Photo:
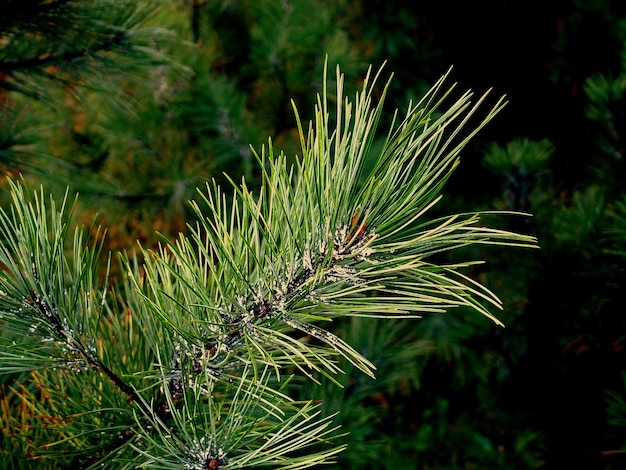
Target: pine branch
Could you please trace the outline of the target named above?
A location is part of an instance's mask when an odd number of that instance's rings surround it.
[[[483,212],[428,218],[465,145],[505,105],[501,99],[476,122],[487,95],[474,99],[469,91],[452,100],[453,88],[443,88],[445,77],[386,132],[380,153],[373,154],[388,81],[375,105],[372,100],[379,74],[369,73],[353,103],[342,95],[343,77],[337,70],[337,106],[331,114],[325,87],[306,135],[296,111],[303,152],[292,167],[283,153],[275,154],[271,144],[257,156],[263,173],[259,191],[234,183],[232,197],[213,182],[193,205],[198,225],[154,252],[142,249],[141,258],[121,256],[124,275],[117,288],[102,288],[96,277],[101,241],[89,244],[80,229],[75,231],[68,257],[69,225],[63,218],[66,200],[58,212],[53,200],[47,208],[42,190],[31,199],[20,184],[12,183],[13,212],[0,212],[0,261],[5,267],[0,278],[0,311],[4,329],[0,344],[0,372],[32,371],[32,378],[51,400],[45,400],[24,389],[21,400],[42,420],[47,407],[68,418],[55,421],[56,432],[44,449],[57,460],[75,457],[89,466],[207,469],[260,467],[305,468],[330,461],[343,447],[332,442],[338,431],[313,401],[295,403],[285,391],[291,377],[297,373],[317,382],[319,373],[338,385],[343,361],[373,378],[375,365],[331,328],[333,319],[355,316],[375,318],[416,318],[425,312],[441,312],[460,306],[469,307],[497,322],[490,309],[503,307],[497,296],[462,272],[480,259],[445,265],[436,263],[435,255],[470,245],[493,244],[523,247],[536,247],[534,238],[481,225]],[[367,159],[374,159],[373,171],[365,171]],[[122,424],[114,424],[112,414],[122,415]],[[93,239],[103,239],[97,228]]]
[[[371,103],[376,77],[369,76],[354,105],[342,98],[342,77],[338,75],[336,129],[332,129],[326,98],[319,98],[316,116],[306,138],[301,124],[302,156],[294,168],[288,168],[284,154],[275,155],[271,146],[259,157],[260,167],[264,169],[262,187],[258,196],[244,184],[235,185],[232,207],[227,205],[228,196],[215,184],[203,195],[208,217],[196,202],[191,204],[201,223],[192,230],[191,241],[183,236],[158,254],[146,253],[149,290],[145,303],[168,325],[172,332],[206,353],[216,376],[238,362],[269,363],[278,371],[288,363],[306,374],[316,370],[332,377],[339,369],[328,352],[344,357],[362,371],[373,376],[373,365],[339,337],[316,323],[339,316],[416,317],[423,312],[440,312],[456,306],[468,306],[497,321],[483,303],[502,308],[496,296],[459,272],[474,262],[445,266],[428,263],[427,257],[471,244],[535,245],[532,237],[478,226],[481,214],[460,214],[423,222],[425,215],[438,202],[441,188],[457,164],[460,150],[504,105],[500,99],[478,125],[461,134],[485,99],[485,95],[472,104],[472,93],[464,93],[446,109],[439,111],[452,88],[440,94],[445,79],[440,80],[419,104],[409,107],[405,118],[390,131],[372,174],[362,175],[362,168],[375,135],[383,100],[375,107]],[[296,330],[310,339],[305,343],[287,340]],[[308,345],[312,339],[326,347],[322,355]]]

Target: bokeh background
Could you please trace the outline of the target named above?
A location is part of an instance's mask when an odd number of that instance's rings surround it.
[[[467,273],[495,291],[504,301],[503,329],[472,312],[459,310],[410,322],[353,322],[337,325],[343,335],[379,367],[377,381],[348,372],[344,388],[300,384],[295,393],[324,400],[327,413],[342,410],[337,420],[351,435],[336,468],[377,469],[626,469],[626,161],[626,3],[615,0],[508,1],[314,0],[215,0],[143,1],[1,0],[0,6],[0,169],[62,196],[67,187],[80,194],[76,222],[90,224],[95,214],[108,231],[105,243],[110,250],[132,250],[138,239],[146,248],[158,242],[157,232],[172,237],[193,221],[186,202],[211,178],[256,181],[259,172],[250,145],[259,151],[271,136],[274,147],[295,156],[299,147],[291,99],[305,120],[311,116],[327,59],[331,88],[337,63],[345,74],[348,95],[357,90],[370,65],[394,76],[382,121],[389,123],[395,108],[404,109],[450,69],[449,81],[496,99],[505,94],[510,104],[467,148],[437,210],[446,213],[490,209],[525,211],[532,218],[494,219],[495,224],[538,236],[540,251],[475,248],[454,255],[487,261]]]

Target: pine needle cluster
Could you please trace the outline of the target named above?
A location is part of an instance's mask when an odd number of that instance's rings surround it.
[[[3,451],[15,468],[51,467],[98,468],[228,469],[258,467],[297,469],[331,462],[344,446],[335,442],[342,432],[323,411],[317,397],[298,402],[290,396],[288,384],[295,377],[330,380],[341,387],[342,361],[374,378],[376,365],[333,331],[333,320],[350,317],[383,318],[390,322],[465,306],[498,322],[491,309],[502,307],[498,297],[462,272],[480,259],[449,265],[438,263],[438,254],[477,243],[535,247],[534,238],[485,226],[479,213],[431,216],[465,145],[505,104],[502,99],[482,114],[487,95],[460,94],[442,77],[422,99],[396,115],[381,146],[374,146],[389,81],[375,94],[381,73],[370,72],[353,100],[343,95],[343,76],[337,71],[336,107],[330,106],[331,91],[324,88],[316,103],[315,118],[307,127],[296,114],[302,147],[294,163],[269,143],[256,156],[262,172],[260,189],[249,189],[244,179],[226,190],[210,182],[190,204],[199,221],[173,241],[164,240],[160,249],[119,256],[123,274],[119,279],[99,279],[102,232],[97,226],[72,229],[69,198],[58,207],[41,189],[31,193],[22,182],[11,182],[13,207],[0,213],[0,258],[3,268],[0,278],[0,372],[15,379],[2,398],[18,412],[3,414]]]

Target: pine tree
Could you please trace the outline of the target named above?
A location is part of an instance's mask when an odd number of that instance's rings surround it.
[[[382,318],[388,324],[465,306],[499,322],[490,309],[502,307],[495,295],[462,272],[478,261],[439,264],[439,255],[474,245],[535,246],[534,238],[483,225],[481,212],[430,217],[444,185],[457,165],[460,151],[505,104],[501,99],[479,119],[485,99],[447,87],[443,76],[418,104],[410,104],[402,118],[398,114],[379,147],[374,144],[388,82],[377,103],[373,97],[379,74],[370,73],[353,101],[343,95],[343,78],[338,71],[335,108],[325,87],[319,96],[313,120],[307,128],[296,115],[302,147],[294,163],[269,142],[256,157],[262,170],[260,189],[249,189],[244,178],[227,192],[213,181],[190,203],[198,221],[173,241],[164,240],[159,250],[144,248],[136,255],[120,255],[121,275],[119,279],[99,279],[103,231],[95,226],[72,229],[72,203],[67,196],[60,207],[40,189],[33,192],[21,181],[11,181],[13,208],[0,213],[1,250],[0,307],[3,325],[0,371],[17,379],[5,392],[4,406],[18,411],[4,414],[3,462],[11,468],[56,467],[165,468],[216,469],[256,467],[303,468],[330,461],[342,450],[341,430],[332,424],[333,414],[342,410],[323,411],[317,396],[294,400],[290,383],[330,381],[341,387],[347,366],[373,378],[377,365],[339,335],[332,325],[354,317],[367,322]]]

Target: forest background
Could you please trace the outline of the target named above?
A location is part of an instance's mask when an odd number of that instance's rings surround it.
[[[507,327],[499,328],[485,318],[460,310],[383,328],[367,354],[379,369],[379,382],[327,392],[328,409],[342,409],[341,424],[351,433],[349,449],[340,456],[339,468],[488,469],[493,468],[626,469],[626,213],[624,144],[626,140],[626,4],[608,0],[429,2],[362,0],[119,1],[114,9],[106,2],[93,1],[93,16],[116,26],[103,34],[101,23],[63,28],[61,16],[44,31],[34,18],[67,1],[0,2],[1,38],[22,30],[24,48],[8,50],[0,37],[0,164],[4,173],[62,195],[67,186],[80,194],[78,220],[88,224],[96,212],[107,230],[106,249],[125,250],[157,244],[157,231],[172,237],[194,219],[187,203],[210,178],[254,181],[260,175],[249,144],[258,150],[269,138],[289,155],[296,155],[300,144],[290,102],[293,98],[304,120],[310,119],[327,58],[331,71],[337,63],[346,75],[347,96],[357,89],[370,64],[394,75],[387,104],[389,122],[394,108],[404,109],[452,66],[451,79],[465,88],[508,95],[509,105],[466,149],[459,168],[445,188],[441,212],[505,209],[533,213],[533,218],[508,227],[538,236],[541,249],[533,253],[471,247],[474,258],[487,260],[470,274],[500,295],[506,308],[497,315]]]

